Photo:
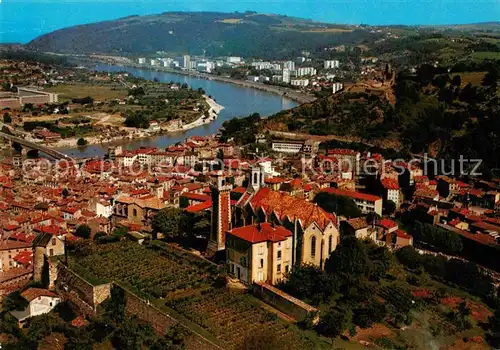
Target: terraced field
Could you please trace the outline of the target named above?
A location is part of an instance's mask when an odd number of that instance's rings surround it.
[[[287,325],[277,321],[273,316],[252,302],[252,297],[246,294],[225,292],[221,293],[220,289],[213,289],[197,297],[191,297],[180,299],[167,303],[167,305],[190,319],[212,333],[219,339],[225,342],[232,348],[238,348],[249,337],[263,329],[274,334],[276,342],[283,344],[287,349],[313,348],[314,346],[305,339],[298,337],[292,325]]]
[[[185,252],[169,246],[162,242],[155,242],[146,246],[124,241],[125,242],[90,246],[80,253],[71,256],[70,267],[83,277],[91,281],[98,282],[115,281],[134,290],[145,298],[152,300],[155,305],[163,305],[166,311],[173,309],[192,323],[201,327],[229,348],[240,348],[243,343],[258,332],[264,332],[287,349],[318,348],[325,344],[312,343],[297,327],[278,320],[276,316],[262,309],[252,296],[241,292],[235,293],[222,286],[224,280],[217,266]]]

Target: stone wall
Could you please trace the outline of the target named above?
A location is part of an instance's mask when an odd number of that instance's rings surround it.
[[[110,296],[111,284],[109,283],[94,286],[78,275],[62,263],[58,262],[58,269],[56,285],[56,290],[61,293],[62,296],[70,300],[82,309],[82,312],[87,313],[90,307],[95,314],[95,311],[97,306]]]
[[[159,334],[165,334],[168,328],[178,323],[177,321],[152,305],[147,301],[142,299],[136,295],[126,290],[125,289],[126,305],[126,312],[136,316],[140,319],[150,323],[154,330]]]
[[[316,308],[284,292],[277,288],[265,283],[258,282],[254,282],[251,288],[252,293],[259,298],[277,309],[294,318],[299,322],[304,320],[309,317],[312,317],[314,325],[319,322],[319,310]]]
[[[169,327],[179,324],[191,335],[185,337],[186,348],[200,349],[209,350],[222,349],[222,347],[214,343],[195,331],[187,325],[151,304],[148,300],[143,299],[126,289],[116,284],[112,284],[114,288],[120,288],[124,291],[126,300],[126,312],[150,324],[158,335],[164,335],[167,331]]]
[[[107,284],[103,284],[99,285],[93,287],[93,305],[96,306],[100,304],[106,300],[111,294],[111,285],[112,284],[108,283]]]

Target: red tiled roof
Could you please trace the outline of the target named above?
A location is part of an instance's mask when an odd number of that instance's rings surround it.
[[[334,149],[328,150],[328,154],[333,154],[350,155],[355,155],[359,152],[357,152],[351,149],[344,149],[336,148],[338,149]]]
[[[32,234],[20,233],[14,233],[8,238],[10,239],[28,243],[30,243],[35,239],[36,235]]]
[[[232,190],[232,192],[237,193],[245,194],[244,193],[246,192],[246,188],[241,186],[242,187],[237,187]]]
[[[282,241],[293,234],[290,231],[281,226],[273,226],[268,223],[262,223],[260,224],[252,225],[235,228],[228,232],[230,234],[253,244],[254,243],[267,242],[265,241],[277,242]]]
[[[16,224],[6,224],[8,225],[4,225],[3,228],[4,230],[9,231],[15,230],[19,228],[20,226]]]
[[[25,266],[27,266],[31,264],[33,259],[33,251],[23,251],[18,254],[13,258],[16,262]]]
[[[394,221],[390,219],[384,218],[385,219],[380,220],[378,224],[386,229],[390,229],[398,226],[398,224]]]
[[[323,230],[330,222],[336,223],[335,215],[326,212],[322,208],[315,204],[299,198],[291,196],[285,193],[274,191],[268,188],[260,188],[250,199],[249,203],[255,212],[261,209],[269,215],[272,213],[276,214],[280,220],[284,220],[287,216],[290,221],[295,218],[299,219],[305,228],[314,222]],[[241,199],[238,203],[245,203]]]
[[[482,219],[482,217],[478,215],[466,215],[465,219],[475,222],[483,220]]]
[[[263,180],[268,184],[278,184],[286,182],[286,180],[282,178],[278,177],[270,177]]]
[[[396,231],[396,235],[401,238],[407,239],[411,239],[413,237],[405,232],[405,231],[399,229]]]
[[[29,243],[17,241],[8,240],[6,241],[0,241],[0,250],[22,249],[25,248],[30,248],[33,246]]]
[[[180,195],[190,200],[200,201],[201,202],[210,201],[211,199],[211,197],[207,195],[194,193],[189,192],[185,192]]]
[[[60,232],[60,227],[56,225],[42,225],[40,226],[36,226],[34,229],[34,231],[42,233],[48,233],[52,235],[58,235]]]
[[[387,177],[381,180],[381,182],[385,189],[398,190],[400,187],[398,181],[395,179],[389,178]]]
[[[211,208],[212,206],[212,201],[210,200],[204,202],[190,206],[185,209],[187,212],[194,213],[203,211]]]
[[[68,207],[67,208],[61,209],[61,211],[67,213],[74,214],[80,209],[76,208]]]
[[[29,302],[39,297],[44,296],[56,298],[58,297],[58,295],[48,290],[40,288],[30,288],[21,293],[21,296]]]
[[[88,325],[89,323],[84,317],[80,315],[71,321],[71,325],[78,328],[80,327],[84,327]]]

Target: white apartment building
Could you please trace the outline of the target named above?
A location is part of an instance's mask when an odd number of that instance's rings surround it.
[[[196,66],[196,70],[201,72],[205,72],[210,73],[215,69],[215,65],[213,62],[207,61],[205,62],[198,62]]]
[[[309,79],[292,79],[290,82],[290,84],[294,86],[305,87],[309,85]]]
[[[251,66],[258,70],[271,69],[273,69],[273,64],[269,63],[271,62],[263,61],[257,61],[251,63]]]
[[[334,94],[342,90],[343,88],[343,84],[338,82],[334,83],[333,82],[332,89],[333,94]]]
[[[340,62],[339,60],[325,60],[324,63],[324,69],[330,69],[339,68]]]
[[[303,142],[281,141],[274,141],[276,142],[272,142],[272,150],[276,152],[289,153],[298,153],[302,150],[303,146]]]
[[[317,71],[314,67],[300,67],[302,68],[297,68],[296,72],[296,76],[298,77],[305,76],[311,76],[316,75]]]
[[[231,57],[227,57],[227,63],[234,64],[238,64],[242,62],[242,58],[241,57],[233,56],[229,56]]]
[[[191,67],[191,59],[189,55],[184,55],[182,58],[182,67],[186,69],[190,69]]]
[[[285,63],[284,61],[283,68],[286,69],[291,70],[295,70],[295,62],[291,61],[286,61]]]
[[[173,61],[173,59],[169,58],[164,58],[162,59],[163,67],[170,67],[172,65]]]
[[[138,63],[141,64],[145,64],[146,62],[146,58],[138,58]]]
[[[282,81],[285,83],[290,83],[291,79],[291,73],[290,69],[284,68],[286,69],[283,69],[282,77]]]
[[[151,59],[150,61],[150,65],[152,66],[156,66],[158,65],[158,61],[155,59]]]

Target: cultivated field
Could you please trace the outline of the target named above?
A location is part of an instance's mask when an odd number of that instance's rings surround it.
[[[96,85],[89,85],[81,83],[75,83],[73,84],[60,84],[46,89],[46,91],[60,94],[58,99],[62,102],[66,101],[70,101],[75,98],[84,98],[90,96],[96,100],[117,99],[115,98],[121,99],[125,98],[128,94],[126,88],[106,86]]]
[[[175,310],[191,322],[203,328],[217,339],[231,348],[240,348],[243,342],[263,330],[271,334],[288,349],[318,348],[318,344],[308,339],[295,325],[287,324],[277,319],[277,317],[261,308],[252,296],[242,293],[231,292],[224,286],[225,280],[219,272],[218,267],[199,258],[171,247],[162,242],[154,242],[147,247],[129,241],[111,244],[93,245],[81,254],[72,255],[70,267],[85,278],[94,283],[114,281],[131,289],[143,297],[151,300],[157,306]]]

